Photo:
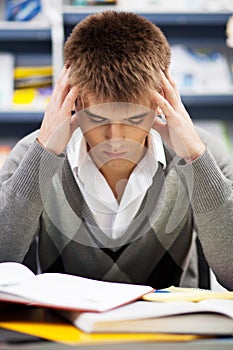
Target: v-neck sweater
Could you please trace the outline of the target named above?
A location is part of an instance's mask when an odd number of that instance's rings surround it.
[[[0,174],[0,261],[23,261],[32,243],[36,240],[39,264],[42,272],[63,272],[95,279],[142,284],[148,284],[156,288],[178,285],[197,286],[198,282],[197,263],[195,248],[195,233],[199,236],[207,262],[221,283],[227,288],[233,288],[232,270],[233,262],[233,195],[232,191],[233,165],[232,159],[216,143],[209,135],[200,130],[199,132],[207,147],[204,154],[191,163],[187,165],[165,145],[167,157],[167,166],[166,171],[160,166],[153,180],[134,219],[124,234],[116,240],[107,237],[95,221],[77,185],[65,153],[60,156],[54,155],[43,148],[36,142],[37,132],[32,133],[20,141],[11,153]]]

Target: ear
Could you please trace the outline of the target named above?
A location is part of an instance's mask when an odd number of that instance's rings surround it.
[[[83,96],[79,95],[78,96],[75,102],[75,107],[76,111],[79,111],[84,109],[84,100]]]
[[[156,111],[157,116],[158,115],[162,115],[163,113],[163,112],[160,106],[157,106]]]
[[[160,106],[157,105],[155,111],[157,115],[163,115],[163,112]],[[157,91],[164,97],[165,97],[165,95],[163,90],[161,87],[161,91]]]

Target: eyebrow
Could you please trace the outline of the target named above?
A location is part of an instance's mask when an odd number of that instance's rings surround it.
[[[105,119],[108,120],[106,119],[110,120],[109,119],[102,116],[94,113],[88,110],[85,110],[85,112],[88,116],[93,117]],[[149,112],[145,112],[143,113],[139,113],[141,114],[134,115],[130,117],[124,119],[131,119],[142,118],[149,114]]]

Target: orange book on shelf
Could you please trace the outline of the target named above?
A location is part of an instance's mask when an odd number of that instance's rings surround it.
[[[11,147],[8,145],[0,145],[0,169],[8,155],[11,150]]]

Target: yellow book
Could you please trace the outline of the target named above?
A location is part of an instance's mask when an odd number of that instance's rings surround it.
[[[52,66],[31,66],[29,67],[19,66],[14,68],[14,78],[17,79],[21,79],[27,77],[37,76],[40,75],[40,76],[47,75],[51,75],[53,74],[53,70]]]
[[[198,302],[204,300],[214,299],[229,300],[233,300],[233,292],[228,291],[224,291],[218,292],[207,290],[195,288],[184,288],[172,286],[161,290],[146,294],[143,298],[144,300],[148,301],[165,302],[188,301],[194,302]]]

